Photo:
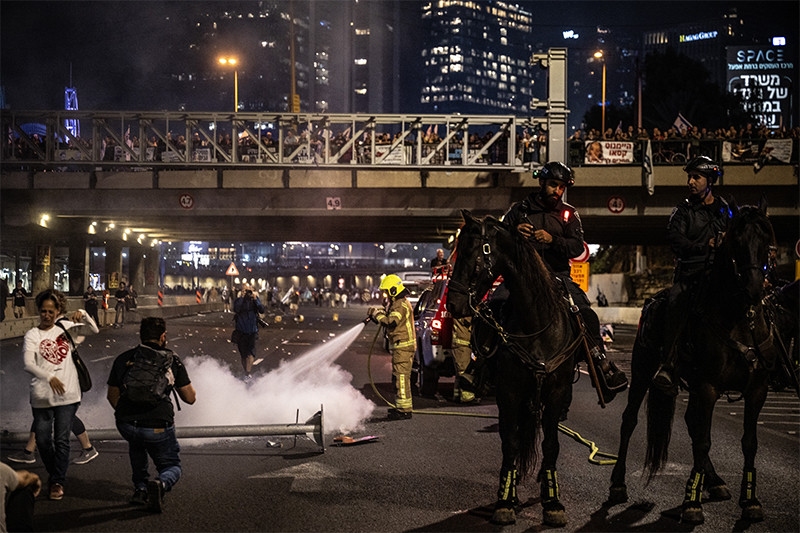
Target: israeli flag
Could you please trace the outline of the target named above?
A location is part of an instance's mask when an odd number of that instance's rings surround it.
[[[692,124],[691,124],[680,112],[675,120],[674,119],[673,125],[679,133],[683,127],[688,130],[693,128]]]
[[[648,138],[647,142],[645,154],[643,161],[643,167],[645,174],[646,187],[649,195],[654,195],[654,183],[652,149],[651,141]]]

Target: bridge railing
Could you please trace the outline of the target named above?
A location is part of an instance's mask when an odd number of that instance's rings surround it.
[[[441,115],[206,113],[71,111],[24,111],[2,110],[0,118],[4,132],[2,150],[4,168],[53,168],[84,170],[93,168],[160,167],[199,167],[296,166],[429,167],[458,165],[467,168],[483,168],[489,164],[508,169],[521,167],[525,158],[518,154],[518,137],[529,137],[534,125],[528,119],[511,116]],[[82,135],[76,136],[68,126],[78,123]]]

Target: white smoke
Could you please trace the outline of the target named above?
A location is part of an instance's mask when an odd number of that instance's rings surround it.
[[[374,410],[375,405],[352,386],[352,375],[334,362],[362,332],[365,326],[361,323],[295,358],[282,361],[279,367],[246,383],[234,376],[229,368],[215,359],[201,355],[182,358],[198,397],[194,405],[181,404],[181,411],[176,410],[176,423],[178,427],[304,423],[324,406],[324,431],[329,434],[347,434],[361,429]],[[77,414],[89,429],[90,439],[92,428],[115,429],[113,410],[105,399],[106,386],[98,379],[93,390],[85,396]],[[21,406],[13,426],[27,432],[30,422],[30,408]],[[205,444],[210,439],[181,439],[181,445]]]
[[[190,406],[184,405],[176,415],[176,423],[179,427],[192,426],[273,424],[295,423],[299,411],[299,422],[303,423],[324,405],[324,429],[329,432],[350,432],[361,428],[374,409],[374,404],[352,386],[350,374],[334,362],[361,333],[364,325],[359,324],[329,342],[319,345],[293,360],[283,360],[278,368],[247,383],[233,376],[230,371],[216,360],[196,357],[189,358],[184,362],[197,394],[197,402]]]

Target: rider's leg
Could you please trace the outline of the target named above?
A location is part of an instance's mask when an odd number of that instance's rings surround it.
[[[585,326],[590,343],[590,354],[595,366],[601,374],[607,388],[615,392],[623,390],[627,387],[628,380],[624,373],[615,366],[606,356],[603,342],[600,332],[600,325],[598,316],[590,306],[590,302],[579,286],[569,280],[566,284],[574,303],[578,308]]]
[[[689,297],[689,292],[684,281],[678,279],[670,289],[667,306],[666,322],[663,347],[664,351],[663,361],[653,379],[653,385],[667,394],[676,395],[678,391],[677,367],[679,350],[678,345],[687,321],[686,316],[688,310],[687,301]]]

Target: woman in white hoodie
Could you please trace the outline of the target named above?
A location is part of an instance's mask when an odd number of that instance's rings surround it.
[[[81,393],[76,369],[72,357],[72,344],[66,332],[72,328],[71,335],[73,339],[87,328],[94,333],[99,332],[96,323],[84,310],[77,310],[67,317],[57,320],[62,311],[63,296],[59,291],[48,289],[38,294],[35,299],[40,318],[40,324],[26,333],[24,340],[24,369],[32,375],[30,390],[30,400],[33,413],[37,447],[49,475],[49,499],[59,500],[63,498],[66,473],[69,462],[70,447],[69,436],[74,416],[80,403]]]

